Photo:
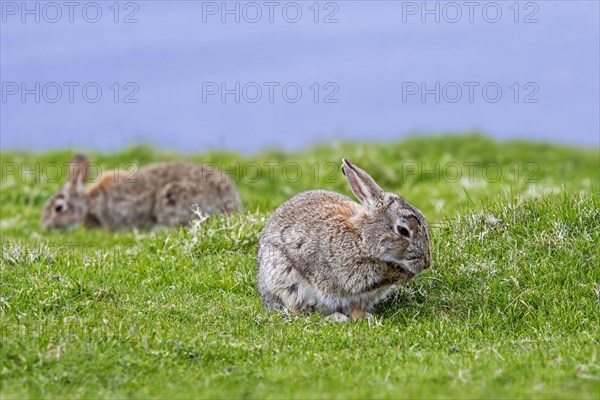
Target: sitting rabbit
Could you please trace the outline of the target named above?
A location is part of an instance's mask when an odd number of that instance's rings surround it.
[[[122,230],[135,228],[144,229],[156,226],[173,226],[186,224],[193,219],[191,208],[196,204],[204,214],[237,212],[240,208],[240,199],[235,183],[226,175],[208,166],[179,161],[153,164],[142,168],[135,172],[121,171],[109,171],[101,175],[97,182],[86,188],[89,162],[85,156],[76,155],[70,163],[68,181],[46,204],[40,221],[43,229],[69,229],[83,224],[89,227],[107,228],[111,230]]]
[[[269,219],[259,240],[258,262],[258,288],[265,307],[297,313],[319,312],[335,321],[344,321],[369,316],[375,305],[387,296],[396,284],[406,283],[421,271],[430,266],[430,246],[428,225],[422,213],[397,194],[384,192],[366,172],[344,159],[342,169],[352,191],[361,202],[362,206],[343,195],[331,191],[315,190],[300,193],[280,206]]]

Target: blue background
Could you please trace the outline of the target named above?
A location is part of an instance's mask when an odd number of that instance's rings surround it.
[[[88,2],[80,2],[69,22],[68,7],[62,7],[62,16],[55,22],[56,11],[39,2],[27,2],[29,8],[40,7],[40,19],[10,7],[23,3],[2,1],[1,50],[1,78],[3,85],[0,128],[2,148],[43,149],[69,147],[113,150],[139,142],[190,152],[216,148],[251,151],[266,147],[296,148],[333,139],[389,140],[409,134],[479,131],[501,138],[526,138],[593,146],[599,144],[599,35],[599,1],[543,1],[518,3],[519,14],[515,23],[514,2],[479,2],[470,21],[469,10],[462,1],[457,2],[462,15],[455,23],[457,9],[440,2],[427,2],[428,9],[439,9],[439,14],[423,14],[422,2],[368,1],[308,2],[297,2],[303,14],[294,24],[296,6],[279,1],[270,23],[267,6],[257,1],[263,16],[255,23],[256,8],[244,2],[226,2],[229,9],[239,8],[239,23],[234,14],[220,15],[224,2],[164,1],[113,2],[98,2],[102,13],[97,23],[86,21],[82,9]],[[229,89],[249,83],[279,82],[271,103],[265,86],[260,100],[253,104],[248,98],[257,95],[252,87],[237,103],[234,95],[202,97],[205,82],[225,83]],[[66,86],[58,102],[48,102],[41,92],[39,104],[33,95],[10,95],[6,89],[14,83],[34,88],[37,81],[42,87],[49,82],[78,82],[73,102],[69,101]],[[405,82],[424,83],[430,89],[440,82],[440,102],[431,93],[422,101],[420,94],[402,97]],[[80,88],[91,81],[102,88],[102,96],[95,104],[84,99]],[[286,101],[280,89],[291,81],[303,90],[298,102]],[[497,103],[485,100],[481,88],[492,81],[503,90]],[[451,86],[444,97],[441,88],[450,81],[463,87],[462,97],[455,104],[447,100],[457,95]],[[472,103],[463,82],[478,82]],[[137,103],[123,102],[134,87],[140,90],[132,97]],[[111,86],[116,82],[121,86],[116,104]],[[336,87],[335,103],[323,102]],[[318,101],[314,102],[314,81],[320,86]],[[514,98],[514,82],[521,86],[517,103]],[[538,91],[531,97],[537,104],[523,101],[536,87]],[[89,21],[94,19],[95,8],[87,8]],[[494,24],[497,6],[503,13]],[[118,23],[114,22],[115,8],[119,8]],[[321,11],[315,23],[315,8]],[[328,14],[332,23],[323,23]]]

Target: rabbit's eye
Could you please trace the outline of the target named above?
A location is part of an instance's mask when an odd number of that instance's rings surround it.
[[[405,237],[410,238],[410,232],[406,227],[402,226],[397,226],[397,230],[399,234]]]
[[[62,212],[64,209],[64,205],[62,204],[58,204],[60,205],[55,206],[55,211],[58,212]]]

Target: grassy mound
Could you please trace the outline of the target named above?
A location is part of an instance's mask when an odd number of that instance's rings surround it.
[[[186,158],[224,164],[233,175],[236,163],[240,164],[238,180],[247,211],[228,219],[214,217],[185,229],[113,233],[80,229],[65,234],[39,231],[39,213],[45,199],[62,183],[41,172],[46,165],[67,162],[72,153],[2,154],[0,316],[2,325],[0,394],[6,398],[39,397],[69,398],[114,397],[389,398],[489,397],[596,398],[600,395],[600,251],[600,201],[597,151],[518,142],[498,143],[477,135],[404,140],[393,144],[370,145],[342,143],[291,154],[269,151],[250,157],[214,153]],[[255,259],[258,237],[270,211],[294,193],[319,186],[349,194],[338,165],[343,155],[368,171],[387,189],[404,195],[432,221],[433,266],[378,307],[375,320],[341,325],[329,323],[318,315],[286,319],[263,310],[255,288]],[[130,162],[143,164],[177,156],[140,148],[113,155],[92,155],[102,168]],[[449,174],[451,162],[472,170],[473,180]],[[34,170],[38,164],[40,173],[17,176],[12,166]],[[497,165],[503,173],[498,180],[490,175]],[[424,163],[429,175],[411,169]],[[291,175],[296,163],[302,173],[298,179]]]

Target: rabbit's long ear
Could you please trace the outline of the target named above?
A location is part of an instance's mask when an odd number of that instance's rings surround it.
[[[88,170],[89,162],[86,156],[80,155],[76,155],[71,161],[69,165],[68,172],[68,183],[70,191],[74,192],[83,193],[85,190],[85,185],[88,179]]]
[[[374,206],[377,202],[383,198],[384,192],[382,188],[377,184],[373,178],[368,175],[365,171],[352,164],[347,160],[343,158],[342,170],[348,181],[351,190],[364,206]]]

